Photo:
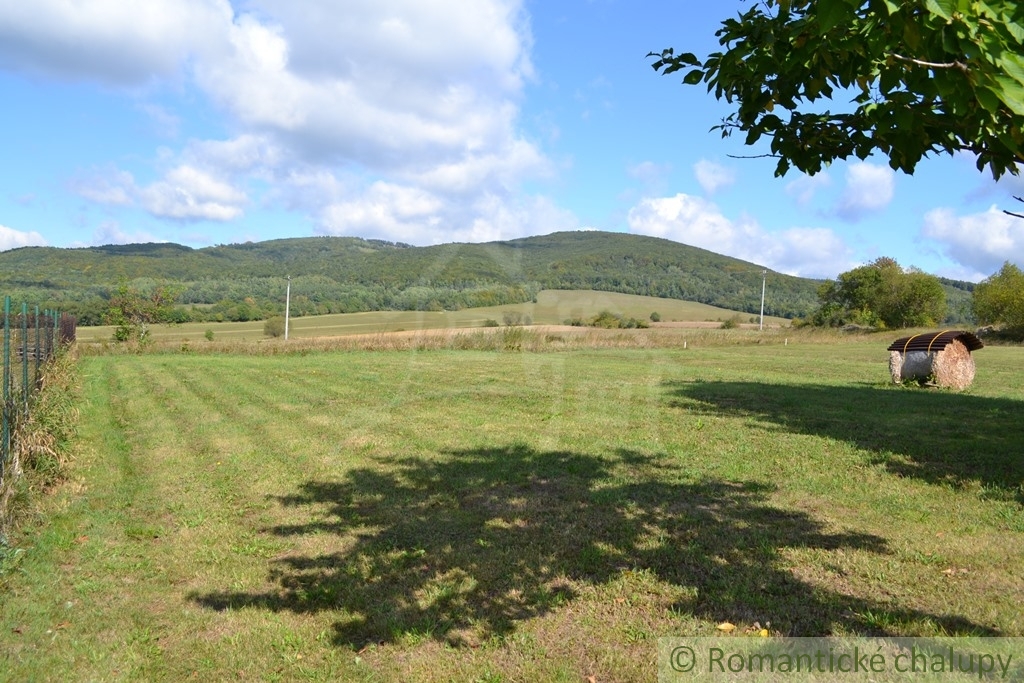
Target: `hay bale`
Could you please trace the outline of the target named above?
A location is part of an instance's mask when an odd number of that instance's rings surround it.
[[[971,385],[975,376],[975,362],[967,346],[958,339],[951,339],[941,349],[933,351],[909,350],[905,352],[890,349],[890,372],[894,383],[900,384],[905,381],[917,381],[921,384],[930,384],[962,390]]]
[[[971,385],[975,376],[975,363],[970,351],[960,340],[956,339],[949,343],[943,351],[935,354],[932,360],[932,373],[939,385],[962,390]]]

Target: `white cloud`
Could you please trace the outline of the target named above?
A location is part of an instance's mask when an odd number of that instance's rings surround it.
[[[440,221],[439,214],[444,205],[438,197],[417,188],[404,187],[378,181],[362,197],[329,205],[323,211],[322,224],[327,234],[342,235],[374,235],[405,236],[436,226]]]
[[[846,188],[836,208],[836,213],[842,218],[849,221],[857,221],[867,214],[882,210],[892,201],[894,194],[895,174],[889,167],[876,165],[865,162],[859,162],[848,165],[846,175]]]
[[[827,172],[820,172],[812,176],[802,174],[795,180],[788,183],[785,187],[785,191],[789,196],[793,197],[799,206],[806,206],[812,202],[818,190],[831,186],[831,178]]]
[[[95,171],[91,177],[77,179],[71,182],[71,189],[81,196],[99,204],[118,206],[130,206],[134,203],[135,183],[133,176],[129,173],[117,170]]]
[[[201,168],[208,169],[212,174],[229,175],[248,173],[264,177],[284,163],[284,151],[265,135],[244,134],[235,138],[226,140],[194,140],[189,142],[181,156],[182,163]]]
[[[225,182],[200,169],[183,165],[171,170],[164,179],[139,190],[137,194],[142,207],[154,216],[183,220],[201,220],[228,221],[240,217],[243,212],[241,207],[246,201],[246,195]]]
[[[630,232],[665,238],[770,267],[781,272],[808,277],[831,277],[852,267],[852,250],[831,230],[819,228],[795,228],[778,232],[766,232],[749,217],[734,222],[722,214],[716,205],[704,199],[684,194],[671,197],[643,199],[629,211],[627,220]]]
[[[523,85],[535,77],[529,55],[533,42],[522,0],[351,0],[342,7],[334,0],[250,0],[232,5],[228,0],[150,0],[146,2],[41,0],[31,3],[8,3],[0,7],[0,68],[137,88],[170,81],[178,91],[207,97],[224,115],[235,136],[226,140],[193,140],[157,156],[150,178],[144,169],[106,171],[72,185],[81,196],[111,207],[139,207],[162,219],[231,221],[239,218],[250,199],[240,188],[269,187],[257,201],[278,201],[316,221],[326,231],[363,229],[403,235],[403,241],[427,243],[451,237],[490,234],[515,235],[540,214],[560,225],[570,220],[546,199],[520,195],[524,182],[554,175],[554,164],[518,129]],[[178,133],[179,120],[164,107],[143,103],[138,106],[168,136]]]
[[[247,201],[246,194],[209,172],[186,164],[181,164],[171,169],[162,179],[141,188],[129,172],[115,171],[106,174],[98,173],[92,178],[73,182],[73,188],[79,195],[98,203],[117,206],[137,206],[157,217],[188,221],[196,220],[228,221],[240,217],[243,213],[242,207]]]
[[[1020,265],[1024,264],[1024,219],[1009,216],[994,206],[984,213],[963,216],[959,216],[949,208],[934,209],[926,214],[922,231],[923,236],[941,243],[943,253],[967,269],[986,277],[996,271],[1007,260]]]
[[[698,182],[706,193],[710,196],[725,187],[732,185],[736,179],[736,175],[734,170],[717,163],[709,161],[705,159],[702,159],[693,165],[694,172]]]
[[[499,0],[466,4],[416,0],[357,0],[346,4],[342,14],[335,3],[317,0],[282,2],[259,2],[260,19],[243,14],[229,27],[225,52],[195,65],[198,82],[208,95],[246,125],[271,131],[306,158],[355,162],[377,171],[436,162],[453,163],[471,155],[517,150],[523,143],[513,131],[522,83],[533,72],[526,55],[529,42],[518,3]]]
[[[484,188],[496,188],[513,189],[524,176],[545,177],[552,175],[553,170],[548,160],[532,145],[520,140],[509,140],[507,144],[492,152],[465,155],[449,162],[430,164],[422,171],[412,169],[396,174],[433,191],[455,194],[475,193]]]
[[[16,248],[30,246],[45,246],[47,242],[40,233],[33,231],[26,232],[13,229],[0,224],[0,251],[4,251]]]
[[[319,216],[319,232],[333,235],[357,235],[418,244],[436,244],[444,242],[476,242],[509,239],[544,232],[575,229],[579,226],[574,215],[558,208],[543,196],[516,198],[487,193],[468,203],[423,190],[417,187],[378,182],[361,192],[349,192],[346,197],[327,206]],[[344,192],[342,183],[332,184],[319,177],[313,185],[326,192]]]
[[[476,242],[502,240],[566,230],[576,230],[580,224],[574,214],[559,207],[546,197],[536,196],[510,200],[492,195],[486,195],[478,200],[471,209],[474,216],[470,229],[456,232],[456,241]],[[437,243],[444,241],[439,233],[433,241]]]
[[[226,27],[231,23],[232,9],[228,0],[147,0],[143,2],[125,2],[121,0],[91,0],[87,2],[68,2],[64,0],[33,0],[33,2],[0,2],[0,67],[46,74],[73,80],[95,80],[107,83],[132,86],[144,85],[154,77],[173,76],[193,54],[208,52],[222,37]]]
[[[122,229],[120,224],[116,221],[103,221],[93,235],[90,245],[74,245],[81,246],[121,244],[133,244],[163,242],[167,241],[144,231],[129,232]]]

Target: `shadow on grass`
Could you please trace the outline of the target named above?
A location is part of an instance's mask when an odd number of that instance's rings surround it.
[[[870,386],[776,385],[747,382],[676,382],[667,385],[676,406],[699,412],[751,417],[771,423],[787,431],[842,440],[873,453],[873,462],[900,476],[961,488],[978,484],[987,496],[1024,503],[1024,403],[1015,400],[981,397],[940,390]]]
[[[283,557],[270,562],[271,590],[251,592],[219,592],[191,596],[199,603],[215,610],[253,608],[301,613],[328,612],[336,615],[335,643],[359,648],[365,644],[427,638],[467,644],[513,632],[518,622],[550,612],[578,598],[578,591],[643,572],[669,585],[667,595],[684,595],[671,608],[714,622],[767,620],[788,635],[818,635],[836,632],[881,633],[879,619],[893,625],[936,624],[948,633],[987,633],[986,629],[963,619],[937,616],[875,603],[801,582],[784,565],[780,552],[786,548],[849,549],[886,554],[885,540],[872,535],[828,532],[808,514],[771,506],[769,485],[712,480],[689,483],[671,482],[675,470],[661,467],[659,459],[628,451],[609,458],[573,452],[542,452],[518,445],[443,453],[432,459],[395,459],[349,472],[341,482],[309,481],[280,503],[309,510],[309,522],[266,530],[279,536],[302,537],[338,549],[334,552]]]

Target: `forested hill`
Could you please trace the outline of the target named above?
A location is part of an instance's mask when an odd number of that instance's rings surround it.
[[[540,289],[591,289],[690,300],[753,313],[759,310],[763,270],[760,266],[660,238],[608,232],[582,231],[479,244],[450,244],[422,247],[349,237],[315,237],[286,239],[194,249],[176,244],[134,244],[71,249],[31,246],[0,253],[0,294],[80,314],[85,323],[95,322],[117,282],[125,279],[142,290],[160,283],[175,285],[184,304],[199,304],[197,311],[227,319],[256,319],[281,310],[286,276],[292,277],[293,313],[302,314],[389,309],[446,309],[520,302],[531,299]],[[768,272],[765,314],[790,317],[806,315],[817,305],[816,281]]]

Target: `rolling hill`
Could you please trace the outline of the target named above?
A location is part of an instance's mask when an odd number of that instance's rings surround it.
[[[185,319],[256,320],[282,311],[287,276],[291,277],[293,315],[381,310],[448,310],[531,301],[541,289],[597,290],[684,300],[755,314],[760,309],[762,266],[656,237],[593,231],[578,231],[479,244],[455,243],[424,247],[350,237],[306,237],[198,248],[166,243],[117,245],[83,248],[26,247],[0,253],[0,290],[16,299],[76,313],[84,324],[99,323],[111,291],[123,280],[144,291],[160,283],[178,289]],[[768,271],[765,314],[789,318],[806,315],[816,307],[818,281]]]

